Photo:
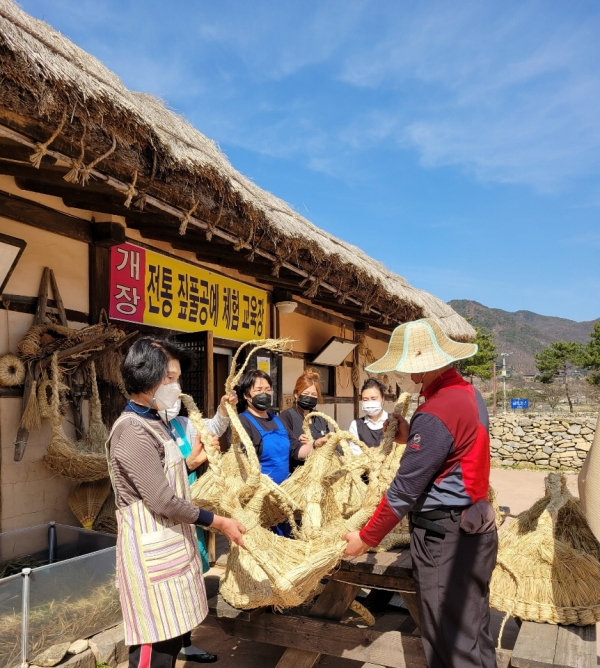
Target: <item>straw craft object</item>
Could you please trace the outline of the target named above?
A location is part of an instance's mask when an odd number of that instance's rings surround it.
[[[227,453],[218,452],[213,448],[207,428],[191,397],[182,395],[190,420],[200,435],[207,451],[209,470],[192,487],[192,498],[196,504],[236,519],[246,527],[245,550],[231,544],[225,572],[221,579],[220,592],[233,607],[245,609],[267,606],[286,608],[298,605],[315,595],[321,579],[333,570],[342,558],[346,544],[341,537],[349,530],[362,527],[371,516],[397,469],[400,450],[392,443],[396,427],[395,420],[391,421],[381,453],[377,457],[350,433],[339,429],[336,422],[326,417],[335,428],[327,437],[324,445],[311,453],[302,467],[279,486],[260,472],[260,466],[253,444],[245,431],[233,406],[228,406],[233,432],[232,445]],[[345,518],[335,495],[334,484],[364,467],[372,472],[372,481],[361,497],[353,514]],[[295,533],[294,541],[271,532],[270,527],[287,518]],[[356,443],[364,453],[358,458],[349,453],[341,466],[337,451],[338,446],[346,447],[349,442]],[[252,352],[257,349],[284,350],[288,342],[267,340],[251,342]],[[226,393],[231,391],[243,373],[245,365],[236,373],[232,373],[226,384]],[[401,398],[397,409],[405,411],[410,397],[406,395]],[[301,528],[296,527],[295,514],[303,519]],[[361,459],[360,468],[355,463]]]
[[[190,250],[214,237],[239,240],[238,250],[246,249],[252,258],[259,252],[272,263],[272,273],[277,276],[282,266],[307,279],[309,294],[324,293],[359,305],[363,311],[385,322],[405,322],[426,316],[436,318],[452,338],[465,341],[475,337],[474,329],[447,304],[424,291],[419,290],[356,247],[321,230],[294,209],[235,170],[217,145],[151,95],[129,91],[114,73],[47,24],[27,14],[11,0],[0,1],[0,67],[3,77],[0,89],[0,103],[7,111],[3,124],[10,127],[12,117],[25,118],[29,138],[13,133],[30,147],[32,165],[43,165],[43,160],[59,158],[77,169],[68,178],[94,177],[97,184],[121,197],[124,203],[150,204],[169,214],[173,222],[164,226],[176,234],[180,229],[189,238]]]
[[[595,431],[594,440],[585,460],[581,471],[578,477],[578,485],[581,504],[591,529],[596,539],[600,541],[600,429],[598,426],[599,418]]]
[[[79,443],[74,443],[66,436],[62,424],[63,420],[60,413],[59,384],[60,372],[56,353],[52,357],[51,372],[53,386],[51,400],[52,414],[50,420],[52,437],[43,460],[48,467],[63,477],[79,481],[95,481],[108,477],[108,466],[106,457],[103,453],[91,450],[98,445],[93,445],[89,438],[85,439],[82,445],[89,451],[80,450]],[[91,417],[91,424],[96,420]]]
[[[23,384],[25,377],[25,366],[22,360],[17,356],[11,353],[6,353],[0,357],[0,386],[12,387]]]
[[[107,533],[116,534],[118,533],[118,526],[116,518],[116,502],[114,492],[111,488],[107,497],[94,523],[93,528],[96,531]]]
[[[225,476],[232,491],[239,496],[242,503],[248,501],[260,486],[270,490],[263,503],[263,526],[268,527],[273,526],[293,516],[294,512],[297,508],[285,491],[260,471],[260,464],[253,444],[239,418],[236,408],[229,404],[225,405],[230,419],[232,436],[231,446],[227,453],[219,454],[219,475]],[[232,360],[232,370],[226,381],[225,390],[227,394],[232,392],[242,376],[250,360],[252,353],[260,349],[273,351],[286,352],[289,348],[290,341],[283,339],[263,339],[246,342],[239,348]],[[216,469],[209,464],[209,470],[192,485],[192,498],[197,505],[228,517],[228,508],[223,506],[220,491],[220,482],[215,481]],[[237,363],[242,350],[250,349],[243,365],[236,371]],[[190,400],[183,397],[184,405],[190,410],[185,402]]]
[[[74,487],[69,493],[67,499],[70,509],[80,522],[83,528],[92,530],[94,523],[100,512],[111,490],[111,485],[110,478],[106,478],[98,481],[81,483]]]
[[[600,622],[600,545],[590,529],[578,500],[567,490],[565,477],[552,472],[546,479],[546,495],[517,518],[499,534],[498,564],[492,576],[490,602],[491,606],[510,615],[526,620],[556,624],[584,626]]]
[[[312,595],[322,579],[336,566],[344,552],[346,543],[342,540],[338,530],[323,531],[319,539],[306,540],[299,531],[295,541],[275,534],[263,525],[265,516],[265,502],[268,497],[287,508],[278,512],[295,525],[292,508],[286,504],[286,496],[273,482],[265,483],[266,476],[255,476],[253,472],[245,484],[251,489],[247,503],[237,492],[233,480],[224,474],[221,463],[224,456],[212,446],[211,438],[203,419],[190,397],[182,394],[182,399],[188,410],[190,420],[200,435],[206,449],[210,470],[201,479],[212,473],[212,485],[219,489],[221,507],[226,509],[226,514],[244,525],[247,531],[244,537],[245,549],[231,544],[225,572],[221,578],[220,590],[225,600],[236,608],[249,609],[265,606],[273,606],[280,609],[299,605]],[[194,492],[193,500],[201,506],[202,502]]]

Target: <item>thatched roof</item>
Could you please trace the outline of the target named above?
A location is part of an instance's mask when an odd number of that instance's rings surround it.
[[[216,145],[156,98],[128,90],[114,73],[48,25],[26,14],[11,0],[0,0],[0,106],[30,122],[29,131],[35,141],[45,141],[59,126],[63,117],[67,119],[52,146],[76,161],[82,144],[85,150],[84,163],[87,164],[109,150],[116,139],[116,150],[95,168],[128,184],[136,177],[136,191],[151,195],[185,212],[195,208],[189,225],[202,221],[238,239],[240,248],[246,247],[273,259],[275,276],[282,265],[298,267],[307,275],[307,296],[314,298],[316,291],[335,288],[340,301],[353,300],[362,305],[363,312],[380,317],[382,324],[392,324],[421,317],[435,317],[449,335],[462,341],[474,337],[474,329],[446,303],[416,288],[356,247],[330,235],[293,210],[289,205],[259,187],[234,169]]]

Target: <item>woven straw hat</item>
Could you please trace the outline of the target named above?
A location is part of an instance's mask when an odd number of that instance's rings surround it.
[[[401,325],[394,330],[390,339],[387,352],[382,358],[366,367],[366,371],[372,373],[387,373],[395,371],[407,373],[418,373],[436,370],[454,362],[475,355],[478,349],[476,344],[456,342],[448,338],[437,322],[432,319],[426,318]]]

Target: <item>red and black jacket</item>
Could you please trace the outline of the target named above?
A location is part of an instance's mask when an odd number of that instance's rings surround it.
[[[466,507],[488,496],[490,464],[489,433],[489,417],[481,394],[453,369],[448,369],[422,392],[426,400],[417,410],[411,420],[407,446],[401,460],[398,472],[373,517],[361,533],[362,541],[373,546],[377,545],[409,511],[428,511],[443,507]]]

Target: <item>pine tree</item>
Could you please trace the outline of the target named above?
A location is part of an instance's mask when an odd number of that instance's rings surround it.
[[[458,369],[463,376],[470,377],[471,383],[473,383],[473,378],[477,377],[484,381],[492,378],[493,372],[493,365],[497,357],[497,348],[495,344],[493,333],[481,327],[476,327],[476,336],[472,343],[478,344],[478,352],[473,356],[458,363]]]
[[[592,385],[600,386],[600,322],[596,322],[593,330],[590,335],[590,341],[585,347],[583,355],[583,368],[593,371],[591,372],[586,381]]]
[[[585,349],[583,345],[573,342],[558,341],[553,343],[547,348],[535,355],[536,362],[539,374],[535,379],[545,384],[550,384],[560,377],[563,383],[565,395],[569,404],[570,412],[573,412],[573,406],[569,391],[569,375],[575,368],[583,366]]]

